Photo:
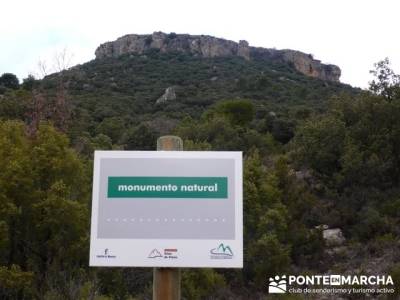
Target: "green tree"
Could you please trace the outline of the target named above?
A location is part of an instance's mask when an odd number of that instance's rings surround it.
[[[27,78],[24,78],[22,83],[22,87],[27,90],[32,91],[35,86],[39,84],[39,81],[31,74],[29,74]]]
[[[45,292],[52,288],[57,287],[60,297],[73,298],[69,291],[64,288],[65,278],[71,277],[79,271],[81,267],[86,265],[86,257],[88,238],[86,229],[88,224],[88,206],[89,186],[84,164],[68,146],[68,139],[49,125],[41,124],[36,136],[32,138],[27,135],[25,126],[22,122],[12,121],[0,122],[0,166],[3,170],[0,174],[0,210],[0,216],[2,232],[0,244],[0,264],[9,272],[27,272],[36,274],[27,284],[32,281],[32,290],[36,298],[43,298]],[[17,298],[24,298],[23,293]]]
[[[321,196],[333,199],[330,204],[333,209],[327,212],[328,217],[318,216],[322,220],[331,220],[333,225],[345,228],[346,234],[364,242],[386,234],[394,234],[398,233],[399,224],[390,208],[396,207],[398,195],[400,188],[400,101],[397,101],[397,76],[387,66],[388,60],[378,64],[376,72],[379,80],[372,84],[371,92],[365,92],[355,96],[347,96],[343,95],[334,99],[329,110],[324,114],[304,122],[299,126],[293,144],[292,159],[296,162],[298,167],[311,169],[318,180],[319,192]]]
[[[212,114],[218,114],[227,118],[231,124],[242,126],[248,125],[254,118],[255,110],[253,103],[249,100],[236,99],[238,100],[230,100],[218,102],[215,106],[214,109],[209,111]]]
[[[269,277],[288,270],[291,260],[290,256],[291,248],[286,237],[288,232],[288,220],[287,209],[282,203],[283,194],[278,185],[279,183],[278,179],[271,170],[267,171],[262,162],[258,150],[252,150],[246,158],[244,172],[244,214],[245,230],[244,234],[245,250],[245,262],[244,275],[248,283],[255,283],[259,285]]]
[[[3,73],[1,77],[0,75],[0,87],[2,87],[10,89],[18,89],[19,87],[19,81],[16,75],[11,73]]]
[[[268,278],[280,274],[284,274],[288,271],[291,260],[290,257],[290,249],[288,246],[281,243],[276,235],[272,233],[265,233],[254,243],[247,254],[252,257],[254,257],[254,261],[251,267],[254,274],[254,280],[257,285],[265,286]]]
[[[10,267],[0,266],[0,296],[4,299],[16,299],[26,297],[32,297],[32,284],[34,276],[33,272],[28,272],[22,271],[20,267],[16,265],[11,265]]]
[[[15,91],[9,92],[4,95],[3,96],[0,102],[0,118],[7,119],[14,119],[25,120],[27,116],[26,115],[28,111],[29,105],[30,107],[32,97],[32,93],[28,91],[19,89]]]
[[[181,124],[176,128],[175,133],[177,135],[196,144],[206,143],[211,145],[214,150],[236,150],[247,151],[256,146],[262,153],[276,151],[276,144],[273,138],[270,134],[261,134],[255,130],[250,128],[237,125],[233,125],[223,116],[213,114],[209,111],[206,111],[202,118],[197,121],[189,118],[181,122]]]
[[[157,138],[156,133],[147,126],[143,124],[129,129],[126,133],[122,138],[122,143],[125,144],[125,149],[130,150],[154,150]]]
[[[117,117],[109,117],[111,118],[106,118],[97,126],[96,130],[96,134],[102,134],[106,135],[112,139],[113,143],[119,142],[118,141],[122,135],[125,128],[125,126],[124,122],[121,118]]]
[[[210,269],[199,269],[197,270],[184,270],[182,277],[182,286],[183,296],[188,299],[194,299],[192,300],[203,299],[210,295],[215,294],[221,289],[227,286],[223,275],[219,274],[214,270]]]
[[[374,65],[375,69],[370,71],[374,78],[370,83],[370,90],[376,94],[383,97],[389,101],[396,99],[400,99],[400,75],[395,73],[390,67],[390,62],[388,58],[383,59],[385,60],[380,61]]]
[[[341,120],[336,118],[333,116],[327,116],[314,119],[305,122],[297,131],[295,139],[296,146],[295,149],[296,158],[310,166],[321,174],[327,175],[331,175],[338,171],[340,167],[340,163],[339,162],[344,145],[345,133],[345,124]]]

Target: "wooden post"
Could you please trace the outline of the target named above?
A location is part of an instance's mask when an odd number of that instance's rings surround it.
[[[181,297],[181,292],[180,288],[181,282],[181,273],[179,268],[154,268],[153,273],[153,300],[179,300]],[[183,151],[183,144],[182,139],[176,136],[163,136],[157,139],[157,151]]]
[[[172,135],[168,136],[163,136],[157,139],[157,150],[160,151],[182,151],[183,149],[183,143],[181,138],[176,136],[170,136]]]
[[[181,282],[181,273],[179,268],[154,268],[153,275],[153,300],[179,300],[181,296],[180,286]]]

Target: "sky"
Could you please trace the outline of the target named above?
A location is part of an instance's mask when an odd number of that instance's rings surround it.
[[[48,71],[53,68],[54,56],[66,49],[71,65],[80,64],[94,59],[94,51],[100,44],[130,33],[147,34],[156,31],[210,35],[236,41],[247,40],[251,46],[281,49],[293,49],[308,53],[325,63],[338,65],[342,70],[341,81],[365,89],[372,78],[369,72],[376,62],[388,57],[395,72],[400,74],[400,41],[399,37],[400,23],[400,1],[396,0],[256,0],[204,0],[200,1],[186,0],[116,0],[112,1],[72,0],[65,1],[49,0],[13,0],[0,3],[0,74],[7,72],[16,74],[21,80],[31,74],[41,76],[39,62],[47,66]]]

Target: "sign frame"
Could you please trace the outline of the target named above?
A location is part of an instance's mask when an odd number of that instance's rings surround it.
[[[105,267],[153,267],[192,268],[243,268],[243,177],[242,152],[198,151],[95,151],[94,160],[92,208],[89,265]],[[101,163],[103,159],[155,159],[196,160],[232,160],[234,174],[227,174],[234,181],[234,199],[229,198],[228,201],[234,201],[234,238],[224,239],[213,238],[209,239],[199,238],[194,239],[180,238],[104,238],[98,237],[100,194]],[[202,199],[189,199],[186,201],[202,201]],[[157,171],[154,171],[154,177],[158,176]],[[209,177],[215,177],[211,173]]]

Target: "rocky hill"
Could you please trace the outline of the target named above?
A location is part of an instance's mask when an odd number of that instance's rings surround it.
[[[323,80],[330,81],[339,82],[341,71],[339,66],[322,64],[321,61],[315,59],[309,54],[293,50],[280,50],[257,47],[250,47],[247,41],[242,40],[238,43],[223,39],[205,35],[195,35],[155,32],[153,34],[141,35],[131,34],[121,37],[114,41],[101,44],[97,49],[95,53],[97,59],[101,59],[107,57],[117,57],[121,55],[129,53],[136,54],[143,54],[148,51],[154,49],[158,50],[163,53],[176,52],[191,54],[195,56],[207,58],[237,56],[241,57],[247,60],[261,59],[262,60],[271,60],[277,62],[285,62],[290,64],[298,71],[305,75]]]
[[[209,36],[181,35],[156,32],[151,35],[127,35],[114,41],[102,44],[96,49],[96,59],[62,72],[49,75],[40,82],[41,89],[47,93],[50,98],[55,96],[60,85],[60,77],[68,92],[73,119],[70,129],[72,142],[76,141],[82,131],[93,137],[101,133],[111,137],[113,143],[121,143],[126,129],[144,124],[158,135],[171,133],[179,122],[189,116],[197,119],[210,107],[223,100],[248,99],[253,102],[256,112],[256,123],[263,124],[267,122],[272,129],[274,138],[282,143],[286,143],[291,139],[296,122],[309,115],[325,111],[332,96],[344,93],[354,94],[359,91],[339,82],[340,68],[330,65],[325,65],[306,54],[291,50],[279,50],[251,47],[244,40],[238,43]]]
[[[311,299],[400,299],[400,99],[399,84],[391,86],[393,74],[383,79],[381,95],[355,89],[336,80],[327,80],[335,68],[322,65],[303,53],[249,47],[245,42],[238,43],[212,38],[157,33],[151,36],[128,36],[98,47],[96,59],[38,80],[31,78],[19,86],[5,85],[0,94],[0,253],[0,299],[90,299],[94,295],[99,299],[151,299],[151,270],[147,268],[89,268],[87,262],[88,253],[93,156],[94,150],[155,150],[157,137],[173,134],[183,138],[185,151],[243,151],[243,174],[244,268],[240,270],[186,269],[182,271],[182,299],[278,299],[268,293],[268,279],[278,274],[341,275],[392,275],[397,294],[357,293],[350,295],[309,294]],[[375,74],[389,70],[383,61]],[[302,295],[286,294],[286,299],[300,299]]]

